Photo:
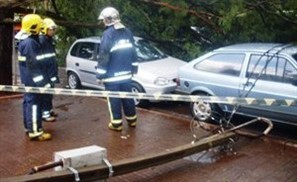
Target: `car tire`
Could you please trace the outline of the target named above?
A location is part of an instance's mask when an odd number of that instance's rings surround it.
[[[145,91],[141,85],[135,82],[132,82],[132,87],[131,89],[132,93],[145,93]],[[149,101],[147,100],[135,98],[133,98],[134,101],[136,106],[144,107],[148,105]]]
[[[218,104],[215,104],[207,102],[201,100],[196,102],[191,102],[190,105],[191,113],[193,117],[201,121],[203,121],[211,123],[217,123],[221,116],[223,116],[223,112],[221,108],[220,108]],[[209,94],[202,92],[198,92],[193,94],[193,95],[204,96],[210,96]]]
[[[68,75],[67,79],[69,88],[74,89],[80,89],[81,87],[81,83],[79,78],[76,73],[72,72],[69,72]]]

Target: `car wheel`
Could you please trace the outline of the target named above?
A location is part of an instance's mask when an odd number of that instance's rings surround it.
[[[69,74],[68,72],[68,82],[69,88],[73,89],[77,89],[81,88],[81,83],[79,77],[74,72],[70,72]]]
[[[218,117],[222,116],[223,111],[220,108],[217,104],[214,104],[200,100],[196,102],[192,102],[190,105],[192,116],[197,119],[201,121],[210,122],[216,122],[218,119]],[[200,92],[199,93],[195,93],[194,95],[205,96],[209,96],[209,94]]]
[[[145,91],[141,85],[137,83],[133,82],[132,85],[132,90],[131,88],[132,93],[145,93]],[[143,107],[147,105],[148,104],[148,100],[141,99],[135,98],[133,98],[134,101],[136,106],[141,106]]]

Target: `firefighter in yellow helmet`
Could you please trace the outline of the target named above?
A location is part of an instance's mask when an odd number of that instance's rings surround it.
[[[45,60],[47,76],[49,77],[52,89],[55,85],[55,84],[59,83],[58,73],[58,69],[56,55],[55,46],[55,42],[53,38],[55,34],[57,27],[56,23],[51,19],[50,18],[46,18],[44,19],[43,20],[43,24],[41,28],[41,33],[39,37],[40,42],[42,47],[43,53],[45,56]],[[53,103],[52,105],[53,95],[51,94],[46,94],[44,97],[44,101],[42,107],[42,118],[44,121],[51,122],[55,121],[56,119],[57,114],[53,111]]]
[[[33,87],[50,87],[50,83],[44,71],[45,67],[44,61],[44,57],[41,46],[39,42],[39,35],[41,28],[42,24],[42,20],[40,16],[36,14],[29,14],[24,16],[22,20],[22,27],[20,32],[16,36],[16,38],[21,40],[18,47],[19,53],[19,64],[21,79],[22,83],[26,86]],[[26,132],[31,140],[44,141],[51,139],[51,134],[44,131],[42,125],[41,110],[41,106],[43,99],[42,94],[30,93],[24,93],[23,109],[24,125]]]

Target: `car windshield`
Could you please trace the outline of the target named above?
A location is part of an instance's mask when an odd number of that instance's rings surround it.
[[[142,39],[135,42],[136,46],[136,50],[139,62],[144,62],[156,60],[162,59],[167,57],[168,56],[159,50],[159,49],[152,45],[152,43],[146,40],[145,40]]]

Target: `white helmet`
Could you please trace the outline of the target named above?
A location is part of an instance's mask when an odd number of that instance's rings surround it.
[[[118,10],[114,9],[116,8],[111,7],[107,7],[103,9],[100,14],[98,18],[98,20],[103,20],[106,24],[107,26],[114,25],[115,25],[116,30],[117,29],[124,28],[124,25],[120,23],[121,19],[120,21],[120,16]]]
[[[120,18],[118,10],[114,9],[116,8],[111,7],[107,7],[103,9],[100,14],[98,18],[98,20],[110,19],[111,20],[120,20]]]

